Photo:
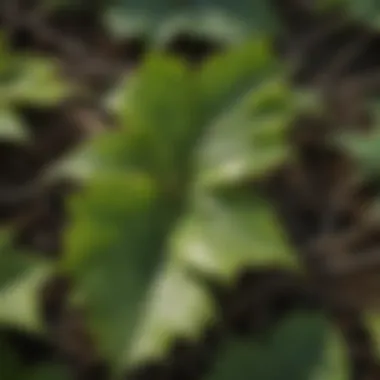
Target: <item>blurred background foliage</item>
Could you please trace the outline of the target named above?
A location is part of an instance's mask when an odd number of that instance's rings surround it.
[[[380,330],[377,313],[379,294],[378,155],[376,92],[365,85],[369,71],[372,86],[376,81],[376,72],[363,69],[374,66],[380,5],[370,1],[168,1],[47,1],[0,5],[0,222],[0,378],[5,380],[180,379],[339,380],[380,378],[378,359]],[[361,104],[370,109],[371,121],[363,128]]]

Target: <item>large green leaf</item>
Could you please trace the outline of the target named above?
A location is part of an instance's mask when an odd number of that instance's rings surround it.
[[[192,166],[200,148],[198,142],[205,135],[199,166],[201,181],[204,177],[223,178],[220,167],[229,161],[226,166],[231,168],[236,160],[244,160],[244,175],[252,175],[274,165],[283,159],[287,151],[283,136],[291,113],[284,99],[289,93],[283,78],[279,74],[279,66],[273,58],[269,45],[264,41],[254,41],[212,60],[196,73],[187,69],[176,60],[153,55],[139,72],[117,91],[116,112],[122,128],[106,136],[101,136],[77,153],[77,167],[86,168],[87,172],[102,170],[143,170],[149,173],[170,188],[180,188],[189,165]],[[218,146],[231,137],[230,151],[225,153],[227,158],[221,157],[221,151]],[[265,143],[267,154],[260,150],[248,149],[260,146],[259,142]],[[217,134],[218,143],[208,146],[213,134]],[[236,149],[243,144],[245,149],[236,157]],[[211,153],[203,157],[208,150],[217,152],[216,156]],[[247,145],[247,134],[251,135]],[[228,116],[228,123],[222,122]],[[271,107],[274,115],[269,115]],[[280,116],[285,120],[279,123]],[[277,85],[276,80],[282,81]],[[221,130],[220,124],[225,125]]]
[[[189,90],[192,85],[187,70],[177,62],[154,57],[141,71],[132,86],[131,95],[121,113],[122,121],[128,114],[128,123],[126,128],[94,143],[95,154],[88,153],[97,167],[84,192],[73,203],[73,222],[68,233],[67,253],[64,259],[64,265],[77,281],[78,287],[76,302],[84,302],[88,312],[89,326],[96,336],[103,353],[115,363],[124,365],[127,360],[125,353],[130,351],[138,320],[143,317],[143,309],[148,294],[159,273],[164,258],[166,240],[173,220],[180,210],[180,192],[175,195],[177,178],[182,176],[186,163],[175,159],[180,149],[170,149],[183,140],[191,127],[192,94]],[[171,192],[174,187],[175,200]]]
[[[124,104],[118,112],[123,128],[91,142],[85,157],[93,161],[95,169],[89,179],[86,190],[74,199],[72,205],[72,223],[68,232],[66,251],[62,264],[73,277],[77,286],[75,301],[85,305],[89,325],[104,355],[119,366],[125,367],[131,359],[128,354],[136,348],[135,332],[139,319],[149,320],[149,310],[160,301],[148,297],[157,281],[174,281],[161,272],[172,254],[184,265],[190,264],[171,251],[169,239],[179,216],[196,205],[197,197],[192,196],[190,204],[188,195],[198,191],[192,180],[196,175],[195,164],[200,141],[222,115],[238,106],[247,93],[251,93],[277,68],[266,43],[253,42],[209,63],[199,72],[190,71],[178,61],[154,55],[146,62],[124,90]],[[244,234],[225,225],[210,225],[211,245],[215,239],[214,232],[224,234],[229,247],[214,258],[221,270],[248,262],[282,262],[293,265],[271,213],[257,200],[253,200],[249,212],[243,209],[248,205],[236,203],[227,207],[223,222],[236,211],[236,223],[247,224]],[[177,330],[172,325],[173,331],[159,321],[152,324],[163,328],[168,343]],[[228,254],[234,255],[231,242],[237,242],[240,251],[238,260],[228,260]],[[258,239],[260,233],[272,240],[270,244]],[[256,239],[248,239],[250,227]],[[247,249],[251,242],[256,249]],[[191,237],[185,244],[192,245]],[[199,319],[195,326],[201,327]],[[184,298],[183,308],[188,300]]]

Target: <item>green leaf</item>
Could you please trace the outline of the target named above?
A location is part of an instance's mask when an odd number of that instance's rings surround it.
[[[359,1],[353,0],[335,0],[334,2],[330,1],[333,6],[339,5],[346,11],[348,15],[360,21],[375,27],[380,27],[380,3],[376,0],[363,0]]]
[[[128,354],[136,348],[135,334],[139,326],[138,319],[150,320],[145,308],[160,301],[147,300],[155,284],[163,278],[161,272],[171,256],[185,266],[191,264],[172,248],[170,238],[176,222],[185,209],[190,211],[194,204],[188,202],[198,192],[191,180],[197,175],[194,166],[200,142],[207,132],[222,115],[240,104],[242,99],[265,80],[265,75],[272,75],[275,64],[266,43],[254,42],[208,64],[199,72],[194,72],[176,60],[155,55],[151,56],[123,91],[124,105],[118,111],[119,119],[123,124],[120,130],[93,141],[87,157],[97,163],[98,168],[89,179],[86,190],[74,199],[72,205],[72,223],[68,230],[66,252],[62,264],[77,285],[73,301],[81,304],[85,308],[89,326],[103,354],[119,368],[125,368],[132,359]],[[252,204],[234,202],[225,209],[221,200],[221,212],[212,210],[209,229],[210,243],[205,237],[205,244],[209,244],[215,255],[212,259],[219,265],[218,270],[231,273],[244,263],[269,263],[293,268],[294,264],[272,215],[260,201],[253,198]],[[160,347],[165,348],[176,332],[163,329],[165,339]],[[215,231],[224,235],[226,246],[214,245],[216,238]],[[227,223],[229,216],[242,225],[242,232]],[[222,215],[221,226],[216,220]],[[257,139],[268,139],[258,134]],[[190,238],[184,245],[193,243]],[[236,247],[240,252],[233,256]],[[215,254],[222,247],[222,254]],[[151,351],[157,354],[158,348]],[[267,101],[263,97],[259,102]]]
[[[244,96],[248,94],[255,86],[259,86],[269,79],[282,79],[279,71],[280,67],[273,54],[269,41],[264,39],[254,39],[229,51],[222,55],[212,58],[206,62],[199,74],[199,80],[200,92],[199,97],[205,117],[207,121],[214,121],[216,117],[226,113],[240,102]]]
[[[116,36],[128,36],[135,34],[147,34],[160,44],[167,42],[170,38],[180,32],[196,33],[211,38],[234,42],[252,32],[272,32],[276,26],[276,19],[270,4],[265,0],[232,2],[225,0],[215,0],[201,1],[193,0],[182,2],[175,2],[168,0],[157,2],[153,0],[119,0],[111,7],[106,15],[106,25]]]
[[[153,56],[141,68],[138,73],[128,84],[120,95],[121,99],[117,113],[122,129],[94,140],[86,150],[88,156],[92,160],[98,171],[143,171],[157,181],[163,189],[169,190],[178,186],[187,172],[188,156],[193,147],[188,137],[196,128],[197,107],[196,86],[194,75],[183,65],[179,61],[158,56]]]
[[[61,79],[57,67],[53,61],[37,57],[32,57],[28,56],[24,57],[21,56],[16,58],[17,68],[17,72],[9,83],[1,87],[0,97],[6,97],[8,102],[12,102],[42,105],[48,105],[55,104],[60,100],[65,98],[69,92],[69,86],[64,83]]]
[[[1,82],[0,91],[0,106],[2,107],[14,103],[18,104],[22,103],[42,105],[47,105],[54,104],[58,101],[66,97],[70,90],[70,86],[61,79],[57,64],[51,58],[50,60],[39,56],[21,55],[9,52],[5,46],[0,47],[0,56],[2,59],[2,64],[0,67],[0,78]]]
[[[200,196],[194,200],[192,212],[184,218],[175,237],[175,243],[174,256],[196,269],[209,275],[219,277],[228,281],[233,281],[237,273],[243,268],[249,267],[262,268],[282,268],[294,271],[300,270],[297,259],[290,248],[285,236],[271,206],[263,199],[253,192],[248,196],[239,195],[230,198],[204,197]]]
[[[209,294],[202,287],[189,277],[184,268],[177,263],[171,261],[163,267],[152,287],[144,316],[137,331],[131,353],[129,353],[131,363],[134,365],[154,359],[165,357],[175,340],[179,337],[194,340],[199,339],[201,333],[202,333],[206,323],[213,319],[214,313],[213,304]]]
[[[348,350],[340,333],[331,327],[326,339],[324,349],[322,354],[323,356],[315,368],[310,380],[347,380],[350,375],[350,365],[349,361]]]
[[[283,79],[279,74],[278,64],[273,58],[271,50],[265,41],[253,41],[208,62],[200,72],[193,72],[176,60],[153,55],[129,82],[122,91],[118,91],[117,110],[119,121],[123,128],[107,137],[101,136],[91,144],[93,153],[88,154],[94,161],[94,166],[108,170],[143,170],[155,178],[165,187],[177,192],[182,189],[199,150],[203,145],[203,155],[198,166],[204,165],[201,181],[216,181],[226,175],[224,167],[236,166],[236,160],[244,161],[244,171],[246,175],[258,173],[282,161],[286,155],[288,150],[283,140],[286,125],[293,111],[283,99],[291,97]],[[221,140],[220,144],[225,145],[223,141],[229,141],[230,148],[224,158],[217,142],[209,147],[207,142],[200,144],[204,135],[207,141]],[[265,144],[266,151],[256,152],[251,147],[258,147]],[[242,143],[245,149],[237,154]],[[247,160],[248,151],[253,151]]]
[[[232,379],[241,380],[248,378],[264,380],[281,380],[285,379],[302,380],[308,380],[317,363],[322,357],[327,328],[326,321],[317,314],[298,314],[286,320],[273,332],[273,336],[267,341],[260,344],[254,340],[239,340],[227,345],[220,354],[212,372],[201,380],[228,380]]]
[[[207,125],[204,139],[200,144],[196,159],[197,187],[214,187],[228,184],[247,179],[254,179],[284,162],[291,153],[285,137],[291,122],[298,110],[311,108],[310,97],[302,96],[297,92],[291,92],[286,80],[286,71],[279,67],[266,40],[256,40],[220,57],[210,60],[204,67],[200,74],[200,95],[201,105]]]
[[[201,147],[198,164],[199,171],[198,176],[199,186],[213,187],[241,181],[247,179],[252,180],[263,175],[286,160],[290,154],[290,148],[286,142],[286,134],[296,111],[292,103],[293,94],[285,83],[275,80],[264,83],[258,88],[254,87],[245,99],[229,113],[225,115],[212,126]]]
[[[17,116],[15,112],[13,112],[9,109],[4,109],[0,108],[0,139],[7,139],[19,141],[26,141],[28,136],[27,132],[22,123]]]
[[[275,107],[276,101],[287,117],[286,104],[281,104],[281,100],[287,93],[286,85],[276,84],[276,80],[281,80],[276,62],[267,43],[262,41],[253,41],[209,62],[199,73],[188,70],[177,61],[160,57],[152,57],[125,89],[123,97],[119,92],[118,105],[124,98],[124,104],[118,112],[120,123],[126,127],[116,136],[103,139],[95,149],[113,165],[120,163],[125,167],[132,163],[169,182],[177,182],[172,177],[174,172],[181,173],[185,170],[192,152],[198,150],[197,144],[203,136],[213,132],[228,115],[230,124],[241,123],[235,137],[229,130],[230,125],[225,125],[221,132],[228,134],[225,139],[231,138],[235,141],[241,142],[245,138],[247,133],[251,134],[251,141],[273,140],[275,146],[277,138],[280,147],[282,143],[282,124],[269,119],[280,115],[271,115],[268,108]],[[261,127],[247,123],[247,118],[255,118],[255,108],[261,108]],[[242,105],[242,100],[248,95],[249,99]],[[273,155],[282,158],[283,154],[278,152]],[[268,118],[263,120],[265,112]]]
[[[15,326],[34,333],[42,333],[43,327],[40,312],[40,294],[41,288],[45,282],[53,272],[53,268],[51,264],[42,260],[27,257],[25,252],[18,252],[11,248],[8,243],[4,243],[0,253],[0,324]]]
[[[39,257],[32,252],[15,249],[12,240],[12,232],[2,230],[0,237],[0,324],[16,327],[34,333],[41,333],[43,330],[42,321],[40,317],[40,293],[41,287],[53,272],[54,268],[50,262]]]
[[[16,53],[10,49],[5,38],[0,35],[0,137],[9,138],[19,140],[25,140],[28,136],[25,127],[17,114],[17,107],[21,105],[52,105],[66,98],[71,93],[72,88],[61,78],[57,64],[54,60],[28,54],[22,54]]]
[[[338,137],[338,145],[344,149],[347,152],[354,162],[360,174],[364,178],[372,178],[378,176],[380,165],[380,131],[378,130],[372,133],[346,133]]]

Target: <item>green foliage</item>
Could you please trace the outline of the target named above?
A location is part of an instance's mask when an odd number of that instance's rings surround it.
[[[165,358],[178,337],[197,342],[208,324],[220,322],[214,297],[200,278],[212,279],[229,290],[246,268],[285,270],[296,275],[303,274],[303,268],[290,246],[273,207],[260,190],[259,183],[276,169],[292,160],[293,152],[287,140],[290,125],[299,112],[313,105],[306,94],[292,90],[288,84],[287,71],[274,58],[266,39],[255,39],[211,60],[195,71],[179,60],[153,52],[133,76],[117,90],[116,115],[120,128],[89,141],[59,167],[59,173],[75,171],[85,183],[85,189],[69,199],[70,223],[66,230],[62,257],[56,263],[41,259],[32,253],[15,250],[8,235],[0,240],[0,325],[21,328],[34,334],[44,334],[39,307],[41,287],[55,273],[66,273],[75,285],[70,300],[72,306],[85,310],[86,327],[95,339],[96,347],[114,370],[115,377],[151,360]],[[227,341],[212,371],[204,380],[242,379],[248,376],[262,380],[292,379],[299,380],[347,380],[347,358],[340,338],[322,315],[293,315],[283,322],[262,342],[256,339]],[[112,26],[122,23],[135,30],[155,36],[157,44],[166,41],[175,31],[184,30],[238,40],[254,32],[273,32],[275,23],[267,1],[220,2],[174,2],[140,1],[123,1],[110,10],[123,20],[111,19]],[[52,62],[41,58],[19,57],[3,45],[0,50],[0,127],[3,132],[25,137],[15,109],[20,104],[50,105],[64,98],[69,91],[61,82]],[[5,379],[64,380],[70,378],[62,367],[42,365],[25,374],[17,356],[0,340],[0,372]],[[365,170],[377,171],[377,138],[370,142],[358,139],[340,141]]]
[[[300,269],[296,258],[288,245],[278,221],[274,214],[272,207],[263,199],[254,193],[243,195],[236,191],[233,197],[219,197],[213,196],[197,199],[192,206],[193,210],[185,217],[175,238],[175,248],[174,255],[194,269],[205,274],[227,281],[233,281],[241,269],[245,267],[266,268],[278,268],[289,269],[296,272]]]
[[[378,125],[379,121],[379,113],[377,101],[372,100],[369,104],[369,109],[374,120],[374,124],[369,131],[361,130],[350,131],[345,131],[339,134],[336,139],[338,146],[348,153],[354,162],[360,175],[365,179],[372,179],[377,177],[379,172],[380,154],[380,133]]]
[[[129,363],[135,366],[151,359],[159,358],[163,359],[177,338],[183,337],[196,342],[201,336],[205,323],[213,322],[215,318],[215,309],[209,293],[186,272],[183,264],[173,259],[163,264],[147,296],[147,304],[144,315],[133,338],[134,344],[128,358]]]
[[[379,161],[380,134],[376,131],[372,133],[364,135],[359,133],[355,133],[345,134],[340,140],[340,142],[344,148],[348,151],[357,164],[357,166],[364,178],[370,178],[378,175]]]
[[[273,330],[270,339],[260,342],[248,340],[241,340],[233,343],[229,343],[221,353],[212,373],[203,380],[224,380],[233,379],[242,380],[247,378],[247,374],[253,378],[263,380],[273,380],[292,379],[296,380],[311,379],[315,380],[319,379],[330,380],[346,379],[344,360],[333,352],[333,366],[328,365],[329,356],[324,357],[331,347],[337,351],[338,355],[343,351],[341,346],[332,347],[335,342],[327,322],[322,316],[315,314],[296,314],[285,320],[277,329]]]
[[[345,11],[348,17],[355,20],[359,21],[364,24],[368,24],[373,27],[378,28],[380,24],[380,5],[378,1],[374,0],[363,0],[359,1],[353,0],[319,0],[319,3],[325,8],[334,8]]]
[[[67,96],[70,92],[69,86],[63,82],[59,74],[58,68],[56,63],[50,59],[46,59],[40,56],[33,56],[29,54],[21,54],[13,52],[8,45],[7,41],[0,34],[0,136],[15,139],[24,139],[27,137],[26,130],[21,121],[17,113],[17,107],[24,105],[50,105],[55,104]]]
[[[148,35],[154,43],[158,45],[164,44],[179,31],[197,34],[225,42],[234,42],[246,38],[250,33],[255,32],[261,33],[276,30],[276,19],[269,2],[264,0],[251,1],[247,0],[236,2],[221,0],[213,0],[199,1],[195,0],[175,2],[168,0],[158,2],[153,0],[138,1],[134,0],[117,0],[109,9],[106,15],[106,25],[118,36],[138,34]]]
[[[142,361],[140,355],[161,355],[178,332],[187,335],[200,330],[212,314],[204,312],[212,309],[207,293],[185,276],[186,268],[193,268],[221,278],[233,280],[242,268],[249,265],[298,269],[271,208],[254,190],[243,197],[234,188],[240,178],[220,178],[216,181],[204,180],[204,173],[218,171],[218,162],[202,156],[200,146],[212,145],[210,133],[222,132],[221,122],[227,123],[236,130],[235,140],[238,145],[246,142],[246,135],[239,130],[251,128],[253,145],[258,140],[273,147],[273,159],[264,162],[261,150],[248,150],[238,159],[250,161],[250,165],[244,164],[244,178],[253,178],[279,164],[287,157],[283,132],[292,115],[292,106],[287,104],[281,87],[267,87],[267,83],[274,83],[279,77],[277,66],[265,44],[254,42],[209,62],[198,72],[192,71],[178,61],[160,56],[151,56],[128,85],[122,98],[119,118],[123,129],[91,142],[84,157],[93,161],[93,170],[86,189],[72,204],[72,223],[68,232],[66,252],[62,265],[76,279],[77,289],[74,301],[85,305],[89,323],[103,354],[124,370],[130,362]],[[182,310],[193,309],[195,313],[177,314],[173,309],[167,316],[153,310],[166,310],[167,297],[157,295],[156,284],[171,282],[170,275],[179,281],[182,297],[178,298],[176,307]],[[233,188],[230,195],[218,196],[213,191],[227,184]],[[270,111],[274,111],[278,119],[282,116],[281,127],[271,127]],[[134,331],[148,331],[162,326],[164,332],[146,333],[136,340]],[[235,156],[226,156],[226,165],[234,164]],[[149,327],[141,327],[141,318]],[[164,340],[155,343],[156,336]],[[165,268],[172,268],[167,274]]]
[[[39,310],[39,295],[42,285],[52,273],[52,265],[48,262],[25,252],[21,252],[13,248],[10,234],[2,233],[0,249],[0,324],[9,325],[36,333],[42,332],[41,320]]]

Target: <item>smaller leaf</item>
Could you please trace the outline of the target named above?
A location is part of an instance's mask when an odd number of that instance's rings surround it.
[[[0,139],[9,139],[19,141],[26,141],[28,137],[28,134],[21,121],[14,112],[12,112],[8,109],[0,109]]]
[[[380,165],[380,131],[376,130],[375,132],[367,134],[359,133],[346,133],[338,138],[338,145],[348,153],[353,160],[357,167],[361,176],[364,178],[372,178],[378,176]]]
[[[7,91],[7,96],[10,102],[27,103],[46,105],[54,104],[59,100],[63,99],[69,92],[68,86],[64,84],[60,77],[56,67],[53,62],[46,59],[31,57],[26,57],[22,62],[24,63],[19,68],[17,75],[8,86],[3,89]],[[23,56],[17,59],[22,60]]]
[[[54,272],[52,266],[47,263],[41,263],[30,267],[16,276],[4,286],[0,287],[0,323],[3,324],[20,328],[35,333],[41,333],[43,330],[43,325],[40,313],[40,293],[43,285]]]

